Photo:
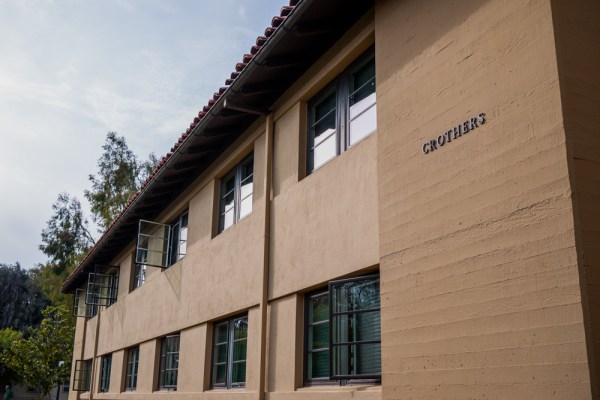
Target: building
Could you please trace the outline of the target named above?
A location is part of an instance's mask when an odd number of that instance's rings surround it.
[[[366,1],[360,2],[301,0],[284,7],[222,87],[207,104],[129,205],[62,287],[63,292],[75,293],[78,318],[70,399],[198,399],[590,399],[599,397],[598,373],[600,328],[599,266],[600,260],[600,55],[600,2],[589,0]]]

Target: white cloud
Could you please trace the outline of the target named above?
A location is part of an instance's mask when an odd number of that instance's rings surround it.
[[[71,0],[0,0],[0,114],[0,262],[20,261],[26,267],[46,259],[38,250],[40,234],[51,214],[51,207],[59,192],[65,191],[83,200],[83,190],[88,187],[88,175],[94,172],[107,131],[113,130],[124,136],[135,153],[145,158],[148,153],[165,154],[212,95],[223,83],[283,3],[279,0],[226,0],[219,2],[141,0],[113,0],[102,2]]]

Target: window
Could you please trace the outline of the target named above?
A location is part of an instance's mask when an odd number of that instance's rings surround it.
[[[179,353],[180,335],[165,336],[161,341],[161,355],[159,377],[159,389],[176,390],[177,385]]]
[[[169,266],[168,262],[170,233],[171,227],[168,225],[140,219],[139,223],[135,262],[138,264],[165,268]]]
[[[376,130],[375,62],[374,57],[374,51],[370,50],[362,56],[333,82],[316,96],[308,103],[309,119],[307,172],[309,173],[320,167],[346,150],[350,147]]]
[[[310,384],[332,380],[379,379],[381,375],[380,302],[379,275],[371,275],[362,277],[329,282],[328,290],[310,294],[306,298],[305,359],[305,382]]]
[[[187,245],[188,219],[188,211],[179,216],[171,226],[171,233],[169,243],[169,258],[168,265],[170,266],[178,261],[186,255]]]
[[[139,357],[139,347],[129,348],[127,352],[127,357],[125,386],[125,390],[130,391],[135,391],[137,387],[137,380]]]
[[[36,390],[36,388],[32,386],[27,386],[26,388],[26,392],[31,393],[35,392]]]
[[[225,388],[244,387],[246,379],[246,356],[247,342],[248,320],[247,316],[242,316],[218,323],[214,324],[212,360],[212,387],[216,388],[221,387]]]
[[[90,389],[92,369],[92,360],[91,359],[87,360],[76,360],[75,365],[73,384],[72,386],[74,391],[89,391]]]
[[[221,183],[219,207],[219,222],[218,231],[219,233],[232,226],[247,215],[251,213],[252,209],[253,179],[253,155],[250,155],[222,178]]]
[[[305,377],[307,382],[328,381],[330,376],[329,325],[329,298],[328,291],[325,291],[308,295],[306,301],[306,345],[306,375]]]
[[[64,392],[69,392],[69,385],[70,384],[66,383],[64,385],[63,383],[62,390]]]
[[[139,221],[138,235],[135,261],[136,265],[135,278],[133,285],[134,289],[141,286],[145,280],[145,272],[146,266],[151,266],[167,268],[175,263],[185,256],[187,248],[188,220],[188,213],[187,211],[182,214],[171,224],[164,224],[143,220]]]
[[[75,290],[74,294],[73,309],[73,315],[76,317],[82,317],[89,318],[94,317],[97,313],[97,305],[89,305],[85,303],[86,295],[86,289],[79,288]]]
[[[111,266],[105,266],[97,265],[95,268],[93,273],[88,273],[88,282],[86,290],[86,296],[85,300],[86,304],[96,306],[109,306],[113,304],[117,301],[119,274],[119,267]]]
[[[110,385],[110,379],[112,360],[112,355],[102,356],[101,365],[100,390],[100,392],[108,392]]]
[[[133,289],[139,288],[140,287],[145,283],[146,275],[146,265],[144,264],[139,264],[135,263],[134,266],[133,285]]]

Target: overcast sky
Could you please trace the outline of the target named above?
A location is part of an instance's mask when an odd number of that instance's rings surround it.
[[[0,0],[0,263],[19,263],[27,268],[46,261],[45,255],[39,251],[40,235],[52,213],[51,207],[61,191],[78,197],[87,210],[83,191],[89,187],[88,175],[96,173],[96,166],[107,132],[114,131],[126,137],[129,147],[139,156],[145,158],[151,151],[160,157],[167,152],[216,90],[222,85],[237,64],[287,0]]]

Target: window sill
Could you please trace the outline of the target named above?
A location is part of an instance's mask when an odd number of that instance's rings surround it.
[[[251,212],[246,215],[231,225],[216,233],[212,238],[213,239],[214,239],[233,230],[237,226],[250,218],[253,214],[252,212]]]
[[[381,392],[381,384],[377,383],[370,383],[350,384],[342,386],[336,383],[330,384],[321,384],[310,386],[305,386],[295,390],[299,392],[307,391],[305,392],[316,391],[350,391],[348,392],[366,391]]]

